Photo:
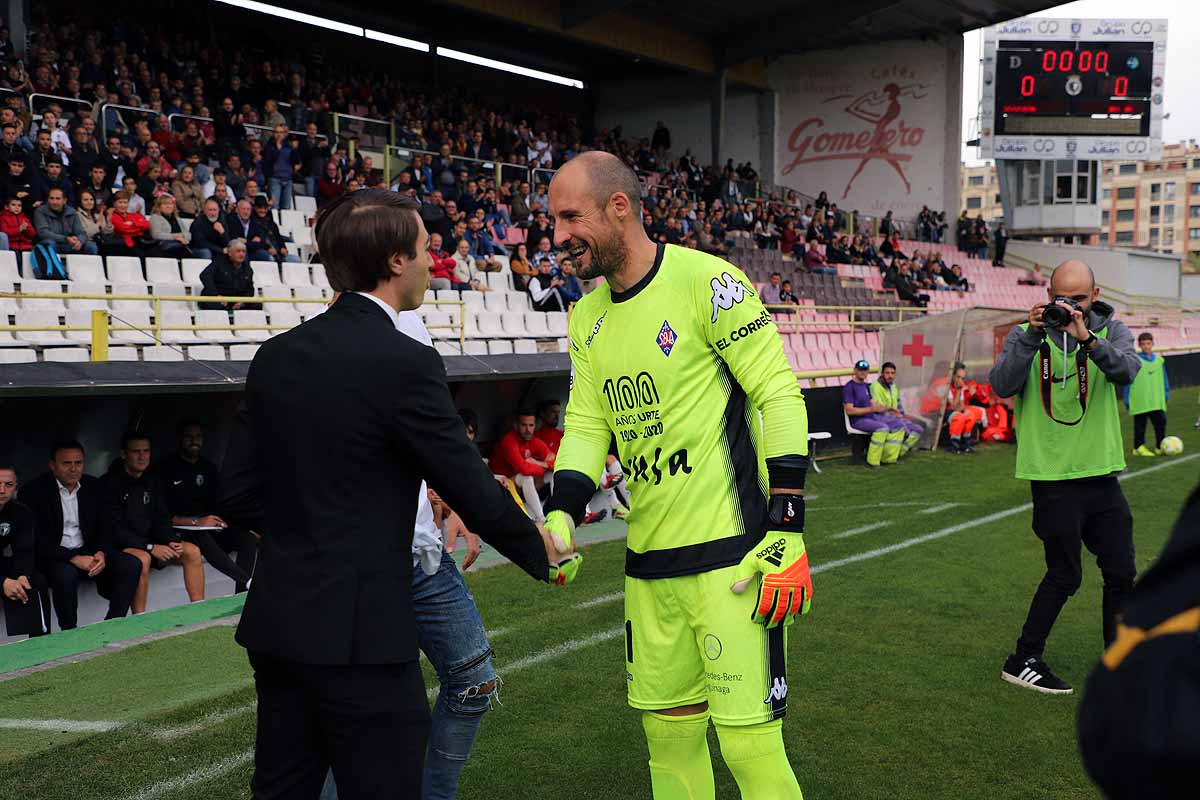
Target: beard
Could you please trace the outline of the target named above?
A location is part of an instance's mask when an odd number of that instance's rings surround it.
[[[589,280],[614,275],[627,264],[629,256],[628,249],[620,235],[614,234],[607,241],[590,244],[581,240],[573,239],[569,242],[568,250],[572,255],[578,268],[578,274],[582,279]],[[585,268],[580,259],[576,254],[581,247],[591,251],[591,259]]]

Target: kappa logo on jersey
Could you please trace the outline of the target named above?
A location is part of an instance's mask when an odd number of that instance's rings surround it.
[[[585,345],[589,348],[591,347],[593,341],[599,332],[605,319],[607,312],[606,312],[600,316],[596,322],[592,331],[585,341]]]
[[[788,691],[786,681],[782,676],[774,679],[772,687],[768,696],[764,701],[764,704],[770,704],[776,701],[782,701],[786,699]]]
[[[763,550],[758,552],[755,556],[772,564],[777,567],[781,565],[787,542],[783,539],[779,539]]]
[[[741,303],[747,295],[754,296],[753,290],[749,288],[736,279],[728,272],[724,272],[719,278],[713,278],[711,284],[713,292],[712,297],[712,315],[711,322],[716,323],[720,311],[732,309],[734,305]]]
[[[676,334],[669,324],[665,319],[657,337],[657,345],[661,349],[665,356],[669,357],[673,348],[676,344],[677,338]]]

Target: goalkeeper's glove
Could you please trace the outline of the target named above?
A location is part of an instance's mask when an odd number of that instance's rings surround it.
[[[769,512],[769,530],[760,543],[743,558],[737,568],[731,590],[738,594],[745,592],[756,576],[761,574],[759,600],[752,614],[752,621],[772,628],[783,622],[790,625],[797,615],[809,613],[813,590],[807,554],[802,536],[804,520],[804,498],[800,495],[775,494],[770,497]]]
[[[582,563],[582,555],[574,552],[574,536],[575,526],[573,518],[563,510],[554,510],[549,513],[543,526],[550,536],[556,550],[561,554],[566,554],[563,560],[551,564],[549,578],[551,584],[562,586],[573,582]]]
[[[564,586],[574,581],[583,560],[583,554],[575,553],[556,564],[551,564],[549,571],[549,582],[553,585]]]

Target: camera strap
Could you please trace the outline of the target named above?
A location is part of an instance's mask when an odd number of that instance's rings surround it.
[[[1060,420],[1054,416],[1052,404],[1052,393],[1053,384],[1051,348],[1048,342],[1044,341],[1039,348],[1041,398],[1046,415],[1058,424],[1069,426],[1077,425],[1083,420],[1086,410],[1089,386],[1088,381],[1088,355],[1081,346],[1077,348],[1075,356],[1076,369],[1078,377],[1078,399],[1081,410],[1079,418],[1073,421]]]

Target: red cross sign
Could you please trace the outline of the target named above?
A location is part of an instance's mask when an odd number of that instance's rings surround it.
[[[922,365],[926,357],[932,357],[934,350],[931,345],[926,344],[922,334],[916,334],[911,338],[909,343],[904,345],[901,349],[901,353],[909,358],[912,366],[917,367]]]

